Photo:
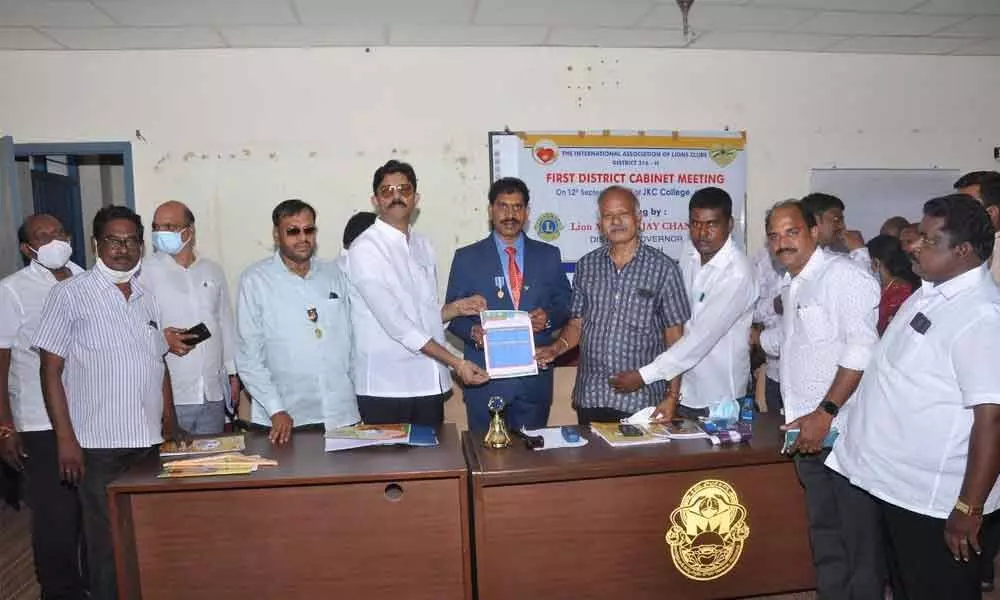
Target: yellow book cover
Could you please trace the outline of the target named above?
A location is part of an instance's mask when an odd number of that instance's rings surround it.
[[[160,478],[176,478],[209,476],[234,475],[243,475],[253,473],[256,469],[256,465],[207,465],[203,464],[201,465],[194,465],[178,468],[164,468],[162,472],[157,476]]]
[[[624,447],[657,444],[661,444],[669,442],[669,438],[654,435],[644,428],[636,427],[641,435],[627,436],[620,432],[619,423],[600,423],[594,422],[590,425],[592,431],[613,447]]]

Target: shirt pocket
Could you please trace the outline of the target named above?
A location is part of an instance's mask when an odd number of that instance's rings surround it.
[[[204,280],[199,283],[196,292],[199,307],[203,314],[211,315],[214,319],[218,313],[221,299],[221,289],[219,284],[210,280]]]
[[[834,340],[836,335],[836,328],[830,316],[822,306],[816,305],[806,305],[797,307],[797,324],[805,334],[809,342],[813,343],[828,342]]]
[[[636,288],[629,292],[620,304],[620,310],[624,311],[623,319],[626,325],[632,329],[639,331],[644,331],[652,328],[654,308],[656,304],[656,295],[653,291],[640,288]]]

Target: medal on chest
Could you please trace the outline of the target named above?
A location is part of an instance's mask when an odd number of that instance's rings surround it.
[[[318,310],[314,307],[309,307],[306,312],[307,319],[314,324],[314,334],[317,339],[321,338],[323,334],[322,329],[318,325]]]

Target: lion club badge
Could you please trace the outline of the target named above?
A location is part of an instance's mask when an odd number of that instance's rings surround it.
[[[558,146],[554,141],[543,139],[536,142],[532,150],[532,155],[535,161],[539,164],[545,166],[553,164],[559,157],[560,151]]]
[[[686,491],[679,506],[670,514],[669,528],[665,536],[675,567],[688,578],[700,581],[707,581],[719,578],[729,572],[737,564],[750,531],[747,521],[747,509],[741,505],[734,489],[724,481],[709,479],[697,483]]]
[[[547,212],[540,215],[537,219],[535,225],[535,231],[540,239],[547,242],[551,242],[558,239],[563,228],[561,221],[557,214],[551,212]]]
[[[738,156],[739,151],[734,148],[719,145],[711,147],[708,152],[710,159],[720,167],[725,168],[734,162]]]

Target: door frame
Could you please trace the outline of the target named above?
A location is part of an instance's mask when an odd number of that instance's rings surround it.
[[[126,206],[135,210],[135,198],[133,164],[132,147],[131,142],[126,141],[118,142],[89,142],[19,143],[15,141],[14,146],[15,157],[25,157],[51,155],[97,155],[120,154],[123,159],[123,176],[125,199]]]

